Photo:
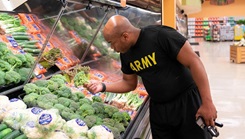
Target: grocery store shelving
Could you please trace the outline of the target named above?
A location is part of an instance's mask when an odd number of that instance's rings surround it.
[[[209,25],[212,24],[212,25],[215,24],[223,25],[225,22],[229,22],[231,26],[234,26],[235,22],[235,18],[233,17],[209,17],[205,18],[188,18],[188,28],[189,36],[194,38],[197,37],[204,37],[205,35],[205,31],[203,30],[209,28]]]

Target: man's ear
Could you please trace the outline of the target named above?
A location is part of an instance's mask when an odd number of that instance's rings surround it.
[[[129,34],[126,32],[124,32],[123,34],[122,32],[122,36],[124,40],[127,40],[129,38]]]

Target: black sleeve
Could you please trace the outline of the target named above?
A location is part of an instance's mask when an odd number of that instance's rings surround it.
[[[183,46],[187,39],[174,29],[169,27],[163,26],[163,27],[159,32],[158,37],[158,41],[164,52],[168,55],[173,59],[176,59],[178,54],[180,50]]]
[[[134,72],[130,67],[129,62],[126,62],[124,56],[125,55],[120,53],[121,67],[121,71],[125,74],[134,74]]]

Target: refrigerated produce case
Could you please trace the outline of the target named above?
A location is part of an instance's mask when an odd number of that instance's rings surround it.
[[[36,24],[40,30],[40,32],[27,32],[30,36],[38,39],[40,53],[35,55],[36,60],[33,64],[32,69],[29,73],[27,81],[12,86],[4,87],[0,94],[9,96],[11,98],[19,97],[20,94],[25,93],[23,90],[24,85],[30,82],[42,79],[48,80],[54,75],[63,74],[65,70],[72,70],[77,65],[88,66],[92,69],[100,70],[109,75],[121,75],[120,67],[119,54],[113,51],[104,40],[101,33],[104,24],[112,15],[119,14],[127,17],[136,27],[143,27],[147,25],[156,24],[161,18],[161,5],[160,1],[151,1],[153,2],[142,1],[141,5],[137,7],[137,2],[131,2],[130,0],[126,7],[122,7],[118,1],[103,0],[65,1],[52,1],[48,0],[46,1],[28,1],[17,8],[13,11],[3,11],[0,13],[7,13],[11,15],[16,15],[23,14],[27,17],[31,17],[31,22]],[[148,117],[149,115],[149,98],[146,97],[134,116],[134,118],[130,123],[123,134],[121,134],[121,138],[129,139],[136,138],[149,138],[150,134],[149,121]],[[63,58],[55,59],[55,63],[53,63],[47,67],[45,67],[46,71],[40,74],[35,74],[35,78],[32,75],[33,71],[35,73],[36,69],[43,59],[43,54],[50,51],[51,48],[60,48]],[[115,81],[119,79],[114,76],[110,76],[110,81]],[[139,85],[141,82],[139,78]]]

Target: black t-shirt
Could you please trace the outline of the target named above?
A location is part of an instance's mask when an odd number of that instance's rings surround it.
[[[120,54],[122,65],[122,72],[126,74],[136,74],[142,77],[142,80],[147,91],[150,96],[152,101],[161,103],[162,102],[166,102],[171,100],[193,86],[194,86],[194,82],[190,73],[189,69],[185,67],[177,61],[177,56],[180,50],[186,41],[186,39],[174,29],[166,26],[155,25],[142,28],[138,39],[135,45],[130,48],[126,53]]]

